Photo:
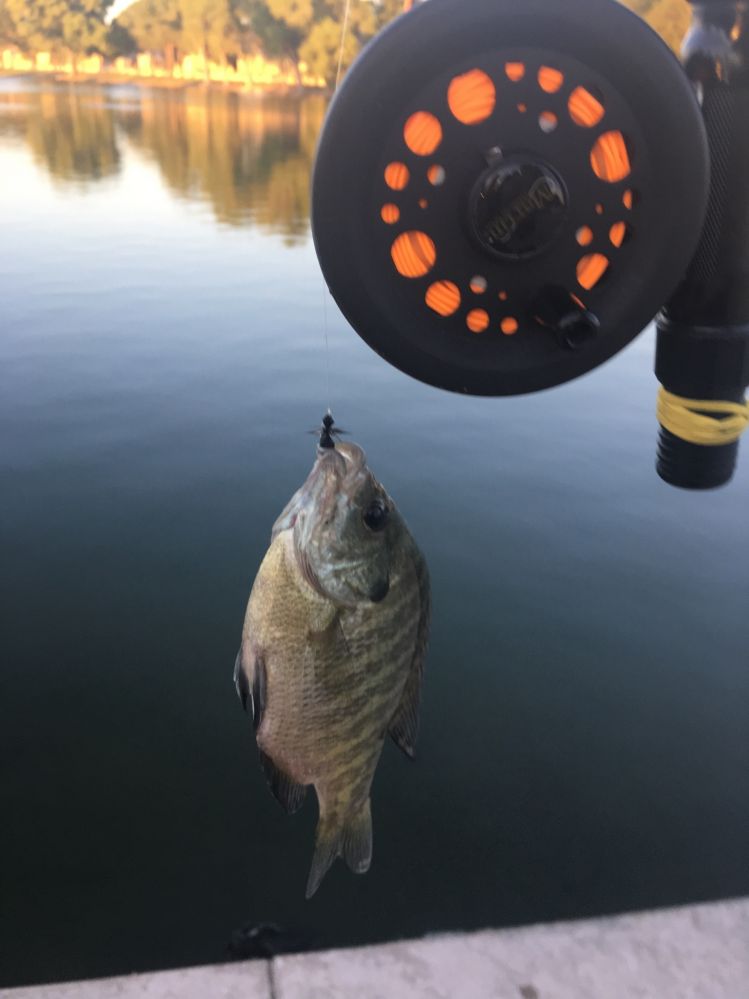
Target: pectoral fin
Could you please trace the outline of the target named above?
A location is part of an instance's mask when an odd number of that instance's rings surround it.
[[[249,701],[252,707],[253,727],[255,731],[259,728],[265,708],[266,694],[266,670],[263,658],[252,650],[247,643],[243,642],[235,660],[234,675],[235,686],[245,712]]]
[[[254,662],[252,694],[253,714],[253,727],[256,732],[261,724],[265,709],[266,701],[266,673],[265,662],[260,656],[256,656]]]
[[[248,643],[243,643],[235,662],[234,679],[238,694],[245,710],[249,702],[252,708],[253,726],[256,733],[262,723],[266,705],[267,676],[265,662],[262,655],[252,651]],[[296,783],[277,767],[271,758],[259,749],[260,761],[272,793],[289,815],[299,809],[304,801],[307,787]]]
[[[247,705],[250,698],[250,692],[249,683],[241,665],[242,651],[241,648],[236,657],[233,676],[236,690],[242,704],[243,710],[247,711]]]

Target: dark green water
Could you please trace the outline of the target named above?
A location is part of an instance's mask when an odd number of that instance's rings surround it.
[[[705,496],[672,491],[654,475],[655,393],[650,332],[592,375],[549,393],[511,400],[462,399],[416,384],[368,351],[329,303],[331,403],[403,510],[432,567],[434,620],[418,762],[410,764],[388,745],[374,784],[375,858],[370,875],[358,879],[338,865],[311,903],[302,899],[316,821],[312,798],[293,820],[284,816],[267,791],[230,677],[247,596],[274,519],[313,461],[315,441],[305,434],[326,408],[322,285],[308,232],[308,174],[322,105],[151,93],[138,89],[40,88],[4,81],[0,86],[0,491],[2,595],[0,986],[222,960],[233,929],[275,921],[297,946],[341,945],[451,929],[517,924],[749,893],[749,614],[749,451],[731,487]]]

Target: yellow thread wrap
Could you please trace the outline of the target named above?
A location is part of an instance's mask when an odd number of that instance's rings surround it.
[[[736,442],[749,426],[749,402],[745,401],[741,403],[723,401],[691,399],[675,395],[661,387],[658,395],[657,410],[657,419],[662,426],[676,436],[691,443],[708,446],[717,446]]]

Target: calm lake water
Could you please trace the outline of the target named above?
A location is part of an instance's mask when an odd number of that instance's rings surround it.
[[[248,592],[274,519],[315,458],[312,428],[325,410],[324,294],[308,228],[308,174],[324,106],[320,99],[262,102],[228,95],[0,82],[0,427],[2,569],[0,985],[224,960],[233,930],[262,923],[277,923],[282,947],[353,944],[444,930],[518,924],[749,893],[749,613],[749,443],[733,484],[712,494],[671,490],[654,474],[655,402],[651,332],[597,372],[552,392],[507,400],[460,398],[419,384],[389,367],[354,335],[328,299],[331,405],[399,504],[431,564],[435,618],[416,764],[388,744],[374,784],[375,858],[369,875],[355,878],[339,863],[310,903],[303,898],[316,817],[312,796],[294,819],[284,816],[265,787],[248,722],[233,691],[232,672]]]

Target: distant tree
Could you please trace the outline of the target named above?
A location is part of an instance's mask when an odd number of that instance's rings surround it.
[[[679,53],[691,20],[691,11],[688,3],[683,0],[656,0],[646,14],[646,19],[652,28],[657,31],[675,52]]]
[[[115,23],[133,38],[138,51],[160,53],[169,67],[175,62],[182,43],[182,24],[179,0],[140,0],[120,14]]]
[[[344,22],[346,26],[342,63],[344,69],[352,62],[362,45],[388,21],[403,10],[403,0],[352,0],[345,19],[346,0],[140,0],[124,11],[109,28],[105,22],[105,13],[113,0],[0,0],[0,37],[29,51],[66,50],[73,57],[95,51],[111,56],[138,51],[160,53],[169,67],[182,55],[198,51],[214,61],[232,61],[243,52],[260,49],[267,57],[286,58],[297,68],[302,57],[314,72],[330,83],[334,81]]]
[[[19,44],[20,36],[14,20],[8,8],[6,0],[0,0],[0,43],[15,45]]]
[[[179,0],[182,30],[181,40],[183,51],[190,52],[202,52],[206,59],[210,58],[216,61],[222,61],[228,56],[236,56],[242,49],[230,0]]]
[[[112,57],[125,56],[133,56],[138,50],[138,46],[134,36],[119,21],[115,20],[110,26],[107,36],[106,49],[108,55]]]
[[[260,47],[267,56],[288,58],[296,67],[301,59],[309,65],[313,72],[331,82],[334,77],[346,3],[342,0],[236,0],[247,17]],[[344,68],[351,62],[361,47],[362,41],[376,32],[380,25],[402,10],[402,0],[353,0],[350,7],[344,54]]]
[[[690,22],[691,16],[690,5],[684,0],[620,0],[624,5],[645,19],[652,28],[659,33],[675,52],[679,52]]]
[[[288,58],[298,70],[299,49],[311,26],[314,14],[313,0],[244,0],[255,34],[262,50],[266,56]]]
[[[67,10],[63,13],[61,27],[62,40],[64,47],[74,55],[84,55],[95,51],[104,54],[107,48],[107,38],[109,31],[105,21],[109,0],[66,0]]]
[[[17,45],[28,51],[42,51],[61,45],[61,19],[67,7],[65,0],[54,0],[35,2],[31,0],[4,0],[3,5],[6,19],[13,25]]]
[[[140,0],[118,17],[117,23],[133,37],[139,50],[162,53],[169,67],[182,55],[199,52],[216,62],[234,58],[247,48],[251,39],[252,26],[244,0]]]
[[[353,0],[350,6],[342,57],[342,71],[346,70],[364,45],[388,23],[404,11],[404,0]],[[326,49],[330,53],[327,66],[319,62],[319,71],[329,84],[334,82],[341,42],[341,35],[344,25],[346,0],[323,0],[325,8],[328,12],[326,20],[330,20],[335,26],[337,38],[334,50],[330,49],[333,33],[332,28],[328,25],[325,34],[318,32],[315,37],[310,33],[310,49],[317,49],[318,58],[322,59],[322,54]],[[307,61],[311,53],[309,49],[303,57]]]
[[[282,20],[273,16],[265,0],[237,0],[234,6],[236,16],[266,56],[273,58],[288,56],[293,58],[303,36],[299,33],[289,37],[290,31],[289,25]]]
[[[373,9],[377,22],[378,30],[408,9],[410,9],[403,0],[366,0],[367,4]]]
[[[620,0],[624,5],[640,16],[644,18],[650,9],[658,0]]]
[[[315,12],[315,5],[313,0],[266,0],[267,6],[273,16],[287,24],[291,28],[296,28],[304,31],[308,29],[313,20]]]
[[[341,43],[341,26],[330,17],[326,17],[314,24],[299,49],[299,56],[306,64],[311,74],[323,78],[329,86],[334,85]],[[341,62],[344,69],[348,67],[357,55],[361,44],[353,33],[346,34]]]
[[[104,20],[109,0],[3,0],[3,16],[6,23],[12,23],[16,43],[28,51],[66,50],[74,56],[85,54],[94,51],[102,52],[106,51],[107,27]]]

